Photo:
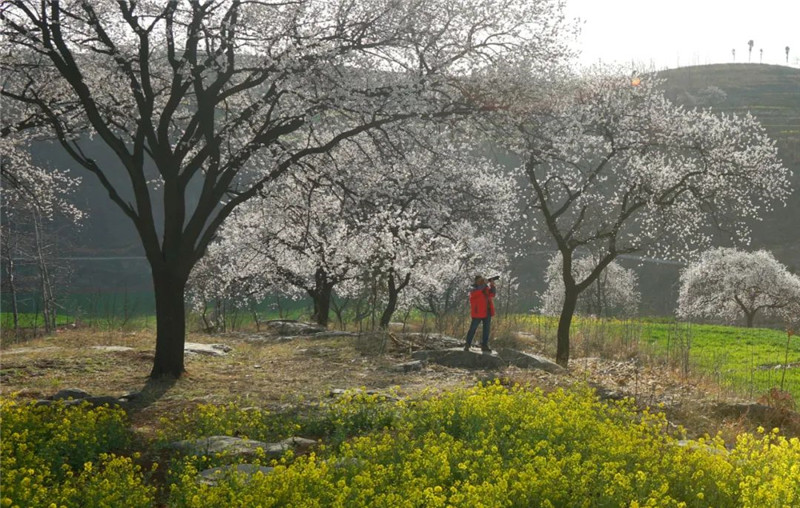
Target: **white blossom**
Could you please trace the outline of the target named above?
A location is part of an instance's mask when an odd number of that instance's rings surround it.
[[[578,302],[578,313],[585,315],[620,316],[629,316],[636,315],[641,298],[638,286],[638,278],[633,270],[625,268],[615,262],[611,262],[588,288],[580,294]],[[563,261],[559,252],[551,258],[545,273],[545,282],[547,286],[541,297],[540,313],[548,315],[560,315],[564,300],[564,286],[562,274]],[[590,255],[575,259],[572,266],[573,277],[578,280],[584,280],[597,264],[597,260]]]
[[[691,263],[681,274],[677,313],[679,317],[717,320],[732,323],[744,316],[747,326],[752,326],[757,314],[787,319],[790,323],[800,312],[800,277],[791,273],[767,251],[746,252],[733,248],[717,248],[702,253],[697,260]]]

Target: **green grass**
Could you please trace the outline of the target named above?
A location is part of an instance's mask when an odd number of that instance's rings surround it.
[[[780,387],[783,381],[783,389],[790,392],[796,400],[800,400],[800,366],[784,369],[787,359],[787,335],[785,331],[761,328],[745,328],[729,326],[680,324],[648,324],[641,340],[662,356],[673,358],[684,357],[688,362],[689,369],[709,376],[720,385],[751,397],[758,397],[774,387]],[[788,365],[800,364],[800,337],[794,336],[788,340]]]
[[[19,326],[23,328],[43,328],[44,326],[43,319],[41,314],[27,313],[20,313],[18,316],[19,322]],[[13,328],[13,313],[3,312],[0,315],[0,326],[4,330]],[[62,326],[73,322],[73,317],[62,315],[57,315],[56,320],[57,326]]]
[[[699,376],[712,381],[730,392],[756,400],[774,387],[790,392],[796,401],[800,401],[800,337],[794,336],[790,338],[787,357],[787,334],[784,330],[685,323],[666,317],[656,317],[625,320],[588,318],[577,316],[573,319],[571,331],[571,357],[600,356],[632,357],[638,354],[649,357],[655,362],[677,367],[687,376]],[[531,331],[545,346],[545,353],[554,357],[558,317],[552,316],[522,315],[503,317],[509,330]],[[787,364],[793,368],[782,369]]]

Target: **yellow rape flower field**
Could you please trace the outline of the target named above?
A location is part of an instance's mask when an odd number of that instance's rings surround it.
[[[800,441],[768,428],[740,435],[735,443],[726,444],[720,437],[687,440],[682,429],[670,426],[663,414],[639,409],[630,401],[603,403],[587,386],[545,392],[538,388],[495,382],[396,399],[355,392],[286,415],[232,404],[203,404],[160,422],[157,434],[147,438],[134,434],[123,410],[60,405],[36,406],[9,396],[2,400],[2,506],[207,507],[291,506],[336,507],[368,506],[427,507],[466,506],[629,507],[658,506],[691,507],[800,507]],[[316,436],[320,443],[309,451],[269,460],[263,454],[248,458],[248,463],[275,467],[268,473],[223,475],[215,485],[197,480],[199,470],[232,462],[227,456],[180,456],[164,446],[171,440],[227,433],[264,441],[298,434]]]

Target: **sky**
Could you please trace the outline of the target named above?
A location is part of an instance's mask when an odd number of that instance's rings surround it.
[[[605,63],[617,63],[647,69],[734,62],[733,49],[736,63],[748,63],[748,40],[754,40],[751,63],[759,63],[763,48],[763,63],[786,65],[785,47],[790,46],[789,66],[800,67],[800,0],[758,0],[747,2],[738,0],[566,0],[567,16],[581,19],[581,32],[578,36],[577,47],[581,52],[580,62],[584,64]]]

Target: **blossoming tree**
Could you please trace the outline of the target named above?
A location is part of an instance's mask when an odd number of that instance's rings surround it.
[[[0,67],[5,79],[0,92],[5,100],[28,108],[30,120],[15,127],[45,131],[57,140],[69,155],[102,183],[112,200],[135,225],[151,268],[155,292],[157,323],[155,357],[151,376],[180,376],[184,369],[183,354],[185,335],[184,291],[189,274],[230,212],[308,156],[327,152],[341,141],[362,132],[411,117],[436,118],[472,109],[458,82],[472,71],[504,58],[524,58],[541,63],[557,60],[569,52],[559,40],[564,24],[560,2],[553,0],[427,0],[400,2],[393,0],[302,0],[295,2],[252,2],[240,0],[75,0],[7,0],[0,7],[2,39],[11,50],[3,52]],[[98,144],[113,152],[117,167],[101,166],[95,161]]]
[[[733,248],[718,248],[704,252],[681,273],[677,314],[683,318],[716,318],[732,322],[744,315],[747,328],[753,326],[757,313],[780,317],[786,313],[800,313],[800,277],[791,273],[767,251],[746,252]]]
[[[3,266],[3,288],[9,296],[14,329],[18,329],[19,324],[17,258],[27,258],[35,262],[45,331],[49,333],[56,326],[56,278],[57,266],[53,265],[54,244],[51,226],[56,216],[65,217],[74,224],[79,224],[84,214],[67,198],[77,187],[81,179],[72,177],[68,171],[42,168],[33,163],[27,139],[11,129],[3,129],[0,133],[0,247],[0,256]],[[6,107],[3,113],[7,118],[14,114]]]
[[[634,315],[637,311],[641,296],[638,287],[638,279],[634,271],[623,267],[615,262],[610,262],[592,284],[579,297],[576,310],[588,315]],[[546,289],[542,296],[541,313],[551,315],[559,315],[563,307],[565,293],[562,274],[563,261],[559,252],[550,259],[545,275]],[[573,268],[576,278],[583,279],[596,267],[598,260],[589,255],[576,258],[573,263]]]
[[[365,280],[372,287],[384,287],[381,298],[384,308],[377,325],[386,328],[397,306],[400,294],[414,279],[431,276],[425,269],[432,260],[442,257],[452,260],[453,245],[463,241],[463,223],[472,223],[474,231],[497,231],[509,222],[513,212],[514,184],[502,175],[501,170],[483,159],[466,155],[464,150],[455,150],[439,140],[448,135],[439,129],[439,136],[422,143],[423,136],[392,135],[390,143],[385,135],[377,139],[363,136],[344,141],[327,155],[308,159],[303,166],[232,214],[219,233],[220,240],[210,247],[212,263],[220,266],[215,272],[226,272],[232,281],[261,281],[263,291],[287,291],[286,285],[301,289],[315,302],[313,318],[319,325],[327,326],[331,301],[335,289],[341,297],[363,293]]]
[[[569,329],[581,293],[589,288],[618,255],[641,252],[667,257],[708,245],[718,225],[742,240],[748,236],[747,219],[757,219],[761,212],[786,199],[790,191],[789,172],[778,159],[776,147],[753,116],[719,115],[707,110],[685,109],[668,102],[655,79],[600,72],[588,72],[582,76],[566,79],[534,100],[511,103],[496,112],[499,139],[522,160],[521,170],[528,182],[528,201],[534,212],[530,222],[534,232],[541,232],[559,250],[564,293],[557,334],[557,362],[566,367],[569,359]],[[579,274],[574,263],[581,252],[591,252],[595,261],[593,268]]]
[[[509,302],[517,288],[517,281],[511,278],[509,255],[502,246],[499,231],[482,229],[466,221],[456,226],[458,241],[450,244],[437,256],[426,261],[419,271],[424,275],[413,280],[406,293],[402,307],[407,308],[416,308],[435,317],[438,330],[444,330],[444,323],[449,315],[455,314],[462,318],[469,315],[469,290],[476,274],[487,276],[500,275],[501,290],[498,296],[499,302]]]

